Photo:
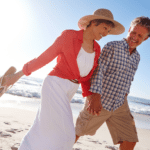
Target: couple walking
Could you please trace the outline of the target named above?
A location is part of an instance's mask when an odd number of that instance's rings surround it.
[[[43,83],[41,97],[41,104],[36,116],[34,123],[29,131],[23,139],[20,146],[19,150],[71,150],[75,141],[77,141],[80,136],[89,135],[94,135],[97,129],[106,121],[108,127],[112,137],[114,144],[120,144],[120,150],[126,150],[133,149],[138,139],[133,117],[130,112],[128,105],[127,98],[128,93],[140,60],[140,56],[136,49],[143,41],[147,40],[150,35],[150,19],[146,17],[139,17],[133,20],[132,22],[126,38],[120,41],[116,41],[107,43],[101,52],[100,46],[95,40],[99,40],[109,34],[117,35],[123,33],[125,29],[120,23],[114,20],[111,11],[104,9],[97,9],[93,15],[84,16],[79,20],[78,25],[81,30],[77,31],[73,30],[65,30],[46,51],[42,53],[39,57],[32,60],[24,65],[22,70],[16,73],[15,67],[11,67],[1,78],[0,92],[1,96],[8,88],[24,75],[28,76],[33,72],[39,69],[50,62],[57,57],[57,63],[54,69],[48,74]],[[82,94],[86,99],[86,103],[77,120],[75,129],[74,127],[72,113],[70,105],[71,100],[78,88],[81,83],[82,90]]]

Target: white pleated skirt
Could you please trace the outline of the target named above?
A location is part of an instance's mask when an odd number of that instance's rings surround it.
[[[75,141],[75,131],[73,121],[72,110],[71,112],[70,102],[72,98],[77,90],[79,86],[79,84],[74,83],[66,79],[58,78],[60,77],[52,76],[48,75],[44,81],[42,88],[42,96],[41,105],[39,109],[33,125],[22,141],[19,150],[72,150],[73,145]]]

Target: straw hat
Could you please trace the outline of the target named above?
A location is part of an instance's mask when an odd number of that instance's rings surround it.
[[[115,27],[113,28],[112,29],[109,33],[110,34],[116,35],[121,34],[125,31],[125,29],[123,25],[116,21],[114,19],[113,15],[110,10],[106,9],[99,9],[95,11],[93,15],[88,15],[83,17],[78,21],[78,25],[80,29],[86,29],[87,26],[91,20],[98,19],[102,19],[110,21],[114,23]]]

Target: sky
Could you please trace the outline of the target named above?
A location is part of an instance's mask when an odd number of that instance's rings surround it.
[[[150,10],[149,8],[150,4],[150,0],[122,0],[124,1],[116,0],[51,0],[4,0],[0,0],[0,66],[0,76],[11,66],[15,66],[18,71],[22,69],[23,65],[34,58],[37,57],[49,47],[61,33],[63,30],[70,29],[79,30],[77,23],[80,18],[86,15],[92,15],[94,11],[100,8],[105,8],[110,10],[114,14],[114,19],[118,21],[125,26],[125,31],[123,34],[114,36],[115,35],[109,35],[103,38],[98,42],[102,48],[106,43],[111,41],[120,40],[126,37],[130,26],[131,21],[135,18],[141,16],[145,16],[150,17]],[[137,49],[141,56],[141,60],[133,82],[131,88],[129,96],[133,96],[148,99],[150,99],[150,38],[141,44]],[[44,79],[56,64],[56,59],[50,63],[39,70],[31,74],[31,76]]]

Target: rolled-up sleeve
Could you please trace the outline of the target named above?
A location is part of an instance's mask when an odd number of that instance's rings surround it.
[[[106,72],[109,65],[111,58],[112,60],[113,54],[113,49],[114,51],[113,45],[112,45],[108,43],[109,44],[105,45],[99,58],[98,62],[98,66],[94,72],[93,76],[92,76],[90,89],[89,91],[93,93],[97,93],[102,94],[102,83],[103,77]]]

